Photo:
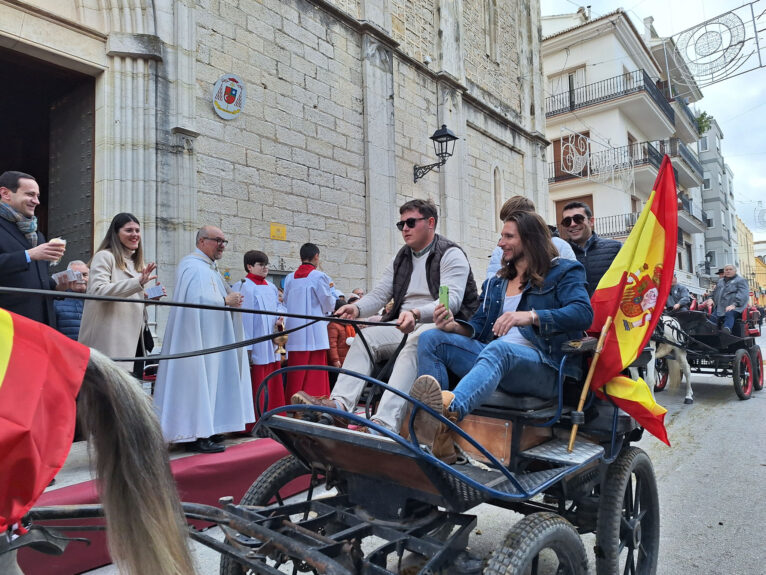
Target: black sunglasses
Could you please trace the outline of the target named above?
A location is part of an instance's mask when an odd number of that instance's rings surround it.
[[[397,222],[396,225],[399,231],[403,231],[405,224],[408,228],[412,229],[417,225],[417,221],[424,220],[428,219],[424,217],[416,218],[408,218],[408,219]]]
[[[565,227],[569,227],[573,222],[578,225],[583,223],[586,219],[586,216],[580,214],[576,214],[573,216],[569,216],[562,219],[561,224]]]

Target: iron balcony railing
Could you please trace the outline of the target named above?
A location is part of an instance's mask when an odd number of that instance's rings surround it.
[[[690,121],[694,127],[696,132],[697,128],[697,121],[695,116],[683,98],[678,97],[673,99],[681,108]]]
[[[706,221],[704,213],[701,209],[697,207],[693,200],[683,195],[679,195],[679,199],[682,205],[682,209],[691,215],[702,223],[706,225]]]
[[[701,179],[703,175],[703,170],[701,165],[692,151],[681,141],[677,138],[671,138],[667,140],[661,140],[652,142],[661,155],[667,154],[671,157],[680,157],[697,175]]]
[[[637,212],[600,217],[595,217],[594,229],[599,236],[606,237],[626,237],[634,227],[640,214]]]
[[[644,70],[640,69],[604,80],[576,88],[573,87],[566,91],[547,97],[545,101],[546,109],[546,118],[577,110],[584,107],[608,101],[643,91],[647,93],[654,102],[671,122],[675,123],[675,113],[669,102]]]
[[[650,165],[659,170],[663,157],[651,142],[637,142],[630,145],[592,153],[587,156],[587,160],[580,160],[582,167],[578,170],[579,165],[578,158],[548,163],[548,177],[549,183],[559,182],[578,177],[587,178],[597,173],[601,173],[611,168],[619,169],[629,165],[636,167]]]

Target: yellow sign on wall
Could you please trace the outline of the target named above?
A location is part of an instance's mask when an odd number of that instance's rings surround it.
[[[286,239],[286,226],[283,224],[273,223],[273,221],[270,225],[270,239],[285,241]]]

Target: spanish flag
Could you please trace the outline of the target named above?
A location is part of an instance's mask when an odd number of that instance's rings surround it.
[[[16,523],[34,504],[62,466],[69,452],[73,439],[76,415],[75,403],[90,356],[90,349],[45,325],[7,311],[0,308],[0,534]]]
[[[637,222],[611,266],[602,278],[591,299],[595,317],[590,332],[600,332],[610,315],[613,319],[590,387],[606,396],[635,419],[648,431],[669,445],[664,423],[665,409],[655,402],[647,384],[641,379],[634,381],[619,374],[637,358],[647,344],[662,313],[671,285],[675,263],[677,236],[677,204],[676,185],[672,164],[666,155],[663,160],[652,192]]]

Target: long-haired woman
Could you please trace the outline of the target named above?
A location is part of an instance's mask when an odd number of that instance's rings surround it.
[[[135,299],[136,303],[109,302],[90,300],[85,301],[78,341],[96,349],[110,357],[130,357],[135,354],[145,356],[143,333],[146,322],[146,314],[143,302],[145,285],[155,278],[156,263],[144,263],[140,224],[135,216],[129,213],[121,213],[114,216],[104,238],[90,262],[90,276],[87,292],[89,294]],[[120,366],[129,371],[133,369],[133,364],[121,361]]]

